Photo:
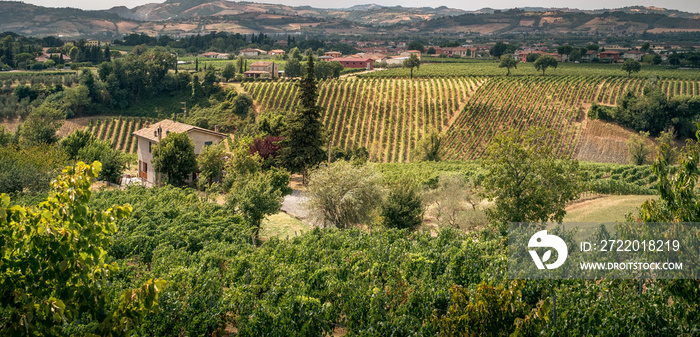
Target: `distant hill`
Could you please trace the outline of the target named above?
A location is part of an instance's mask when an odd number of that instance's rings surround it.
[[[396,6],[390,7],[373,4],[359,5],[342,9],[323,9],[306,6],[292,6],[220,0],[169,0],[163,3],[152,3],[129,9],[123,6],[99,11],[88,11],[70,8],[50,8],[12,1],[0,1],[0,31],[12,31],[20,34],[33,36],[56,35],[67,37],[79,37],[112,38],[134,32],[146,33],[151,35],[168,34],[172,35],[206,33],[213,31],[223,31],[249,34],[263,32],[268,33],[321,32],[352,35],[380,33],[388,36],[416,32],[424,34],[437,34],[475,32],[487,34],[511,33],[515,32],[629,34],[648,32],[656,33],[674,31],[700,31],[700,14],[660,8],[635,6],[611,10],[583,10],[564,8],[550,8],[530,7],[506,10],[487,8],[475,11],[467,11],[445,7],[424,7],[416,8]]]

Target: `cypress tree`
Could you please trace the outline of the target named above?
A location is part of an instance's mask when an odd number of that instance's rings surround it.
[[[308,171],[324,160],[325,154],[323,147],[325,142],[324,127],[321,119],[322,107],[316,104],[318,96],[313,54],[309,51],[306,72],[303,78],[298,84],[300,91],[300,104],[292,115],[283,134],[284,139],[281,143],[283,147],[281,151],[280,160],[284,166],[294,173],[301,173],[305,184],[308,180]]]

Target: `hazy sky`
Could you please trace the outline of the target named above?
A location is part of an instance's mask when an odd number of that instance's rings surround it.
[[[313,0],[271,0],[267,1],[251,1],[262,3],[276,3],[290,5],[306,5],[323,8],[344,8],[359,4],[374,3],[389,6],[400,5],[406,7],[420,7],[425,6],[436,7],[444,5],[448,7],[472,10],[488,7],[499,9],[503,8],[526,7],[565,7],[585,9],[616,8],[635,5],[655,6],[692,12],[700,13],[700,1],[696,0],[586,0],[490,0],[473,1],[453,0],[435,0],[431,1],[419,0],[353,0],[335,1]],[[106,9],[116,6],[125,6],[131,8],[144,4],[165,1],[131,0],[103,0],[99,1],[91,0],[27,0],[23,2],[49,7],[73,7],[85,9]]]

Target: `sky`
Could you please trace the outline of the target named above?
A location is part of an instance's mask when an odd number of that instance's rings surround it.
[[[700,1],[696,0],[584,0],[489,0],[475,1],[453,0],[435,0],[431,1],[419,0],[351,0],[338,1],[316,0],[259,0],[250,2],[271,3],[299,6],[304,5],[322,8],[343,8],[361,4],[374,3],[386,6],[422,7],[426,6],[435,7],[443,6],[467,10],[474,10],[486,7],[501,9],[520,7],[565,7],[583,9],[590,9],[615,8],[638,5],[647,6],[654,6],[691,12],[700,13]],[[74,7],[88,10],[107,9],[116,6],[124,6],[131,8],[148,3],[165,2],[163,1],[133,0],[24,0],[24,2],[47,7]]]

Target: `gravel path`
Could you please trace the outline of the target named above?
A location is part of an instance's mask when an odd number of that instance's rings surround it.
[[[292,194],[285,196],[281,209],[282,211],[303,221],[308,223],[309,217],[308,211],[302,205],[305,198],[304,194],[298,190],[293,190]]]

